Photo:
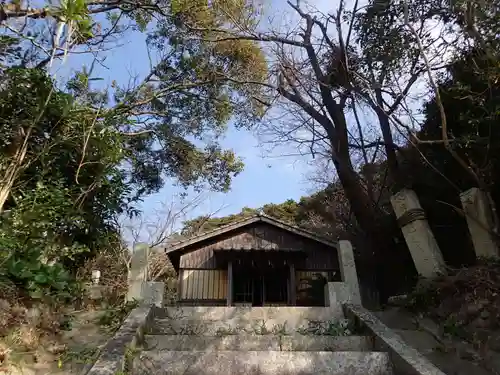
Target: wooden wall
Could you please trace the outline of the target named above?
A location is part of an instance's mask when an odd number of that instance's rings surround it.
[[[226,270],[208,270],[186,269],[181,270],[180,297],[182,299],[195,300],[221,300],[227,298],[227,287],[228,283]]]
[[[286,253],[280,254],[274,252],[273,250],[289,251],[295,253],[304,253],[303,257],[293,257],[296,271],[297,300],[303,295],[302,300],[304,304],[310,303],[310,299],[307,295],[311,283],[301,282],[302,279],[314,279],[316,273],[320,273],[328,277],[329,273],[339,273],[339,266],[336,249],[315,241],[265,223],[257,223],[230,233],[213,238],[186,248],[186,253],[180,257],[180,301],[188,301],[199,300],[200,303],[210,301],[219,301],[227,299],[227,263],[218,258],[216,251],[232,250],[246,252],[244,259],[256,259],[259,255],[254,252],[250,253],[248,250],[264,251],[268,254],[278,256],[276,260],[286,259]]]

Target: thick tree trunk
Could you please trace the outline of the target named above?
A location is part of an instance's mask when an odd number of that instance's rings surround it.
[[[30,128],[24,139],[22,143],[20,142],[9,164],[5,173],[0,182],[0,214],[3,212],[5,204],[10,195],[13,186],[18,176],[26,156],[28,145],[27,140],[31,133],[32,128]]]
[[[364,273],[363,277],[365,280],[372,280],[380,293],[381,303],[384,303],[391,294],[391,283],[390,276],[394,266],[394,261],[399,262],[399,258],[394,256],[394,245],[392,236],[390,234],[390,228],[385,227],[387,223],[378,212],[374,204],[363,185],[359,177],[352,167],[349,161],[346,163],[335,163],[340,182],[341,183],[352,210],[361,229],[365,234],[363,250],[358,260],[363,264]]]
[[[396,151],[393,138],[388,115],[387,114],[384,109],[384,103],[381,91],[376,89],[376,93],[375,91],[378,106],[375,108],[377,115],[384,142],[385,151],[386,153],[389,176],[396,185],[399,190],[401,183],[401,177],[399,171],[399,166],[397,158]]]
[[[363,187],[359,177],[352,167],[341,162],[336,164],[336,170],[343,188],[352,210],[357,220],[363,231],[368,235],[372,231],[371,228],[375,222],[376,212],[372,202],[367,192]]]

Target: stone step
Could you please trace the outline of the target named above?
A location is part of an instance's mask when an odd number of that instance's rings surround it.
[[[368,336],[313,336],[295,335],[287,336],[265,335],[238,335],[216,336],[172,335],[146,335],[145,340],[145,350],[168,351],[187,351],[191,350],[204,351],[321,351],[368,351],[373,350],[373,345],[372,338]]]
[[[311,320],[324,321],[333,319],[338,320],[344,318],[342,306],[339,304],[334,307],[219,307],[200,306],[168,307],[155,309],[155,316],[158,318],[168,318],[179,321],[180,320],[231,320],[238,319],[243,321],[258,320],[265,320],[298,321]]]
[[[381,352],[358,352],[354,351],[334,352],[310,352],[250,351],[246,352],[232,351],[218,351],[214,352],[198,351],[146,351],[141,353],[134,359],[132,367],[132,375],[146,375],[158,373],[172,375],[272,375],[389,375],[393,374],[388,354]]]
[[[243,334],[260,335],[292,335],[296,334],[307,335],[339,335],[338,331],[350,333],[344,330],[347,328],[347,320],[343,319],[341,321],[333,319],[329,321],[315,321],[299,320],[288,317],[290,320],[285,319],[286,317],[265,320],[255,319],[244,319],[237,317],[232,319],[222,320],[188,320],[184,319],[176,320],[168,318],[156,318],[153,323],[148,333],[162,335],[195,335],[222,336]],[[344,324],[343,329],[340,324]]]

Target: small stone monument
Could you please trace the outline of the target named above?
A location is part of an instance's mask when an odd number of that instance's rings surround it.
[[[102,287],[99,283],[101,274],[99,270],[92,270],[92,281],[89,286],[89,298],[92,300],[100,300],[102,297]]]
[[[98,285],[99,283],[100,278],[101,274],[100,270],[92,270],[92,282],[94,285]]]

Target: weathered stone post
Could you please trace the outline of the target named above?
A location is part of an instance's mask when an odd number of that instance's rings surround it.
[[[134,248],[131,257],[131,262],[128,277],[128,286],[127,301],[139,300],[143,300],[143,285],[147,281],[148,267],[149,245],[142,243],[134,244]]]
[[[358,279],[353,249],[350,241],[342,240],[338,244],[338,253],[341,276],[341,282],[328,282],[325,288],[325,305],[335,309],[342,309],[342,304],[349,303],[360,305],[362,304]]]
[[[460,196],[461,202],[465,213],[469,230],[475,251],[477,257],[500,258],[498,249],[491,231],[493,228],[493,213],[487,198],[486,193],[479,189],[474,187],[464,192]]]
[[[346,240],[340,240],[339,243],[339,259],[342,281],[346,284],[351,295],[351,303],[361,304],[361,297],[358,277],[355,263],[355,259],[352,245],[350,241]]]
[[[101,274],[100,270],[92,270],[91,276],[93,285],[94,284],[97,285],[99,284],[99,282]]]
[[[428,224],[424,211],[420,205],[417,195],[413,190],[403,189],[391,197],[391,203],[394,211],[415,265],[417,271],[422,277],[431,278],[446,272],[444,259],[433,234]]]
[[[101,275],[100,270],[92,270],[91,277],[92,281],[88,284],[89,298],[93,301],[98,301],[102,299],[102,289],[103,289],[101,285],[99,285],[100,277]]]
[[[161,308],[163,304],[165,284],[162,282],[158,282],[148,281],[148,269],[149,253],[150,249],[148,245],[143,243],[139,243],[134,246],[134,250],[132,254],[130,269],[128,277],[128,286],[127,301],[137,300],[144,305],[155,305]]]

